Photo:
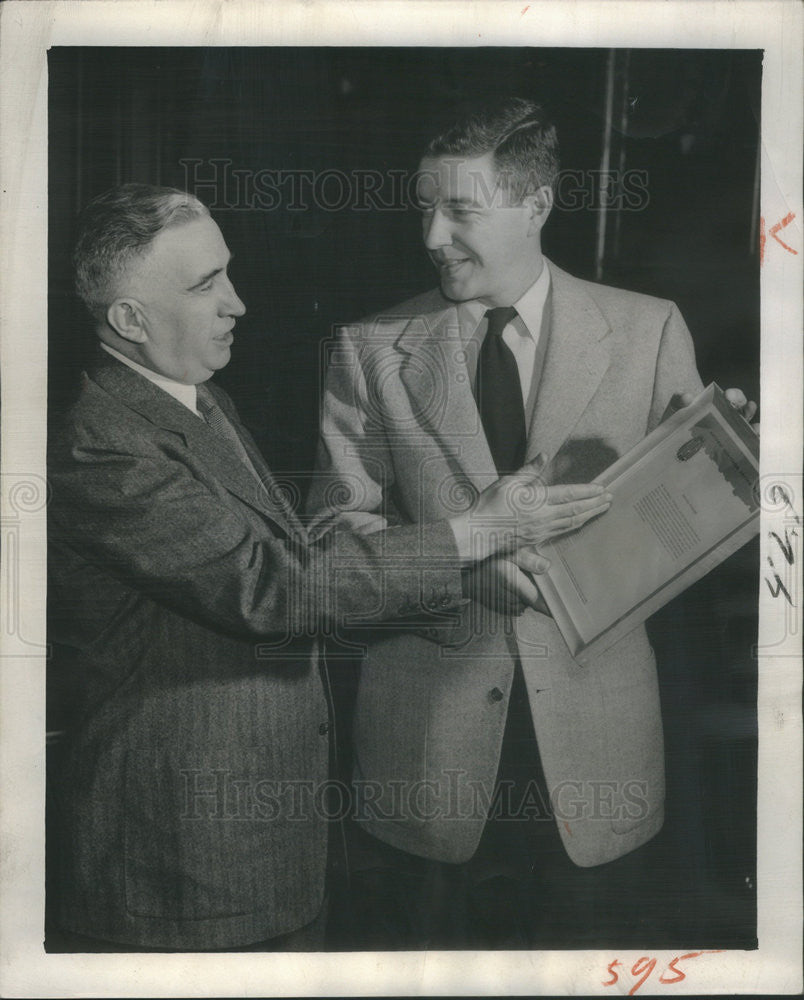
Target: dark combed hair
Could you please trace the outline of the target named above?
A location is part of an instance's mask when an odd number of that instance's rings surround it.
[[[119,280],[132,260],[146,252],[157,235],[165,229],[208,215],[208,209],[193,195],[175,188],[131,183],[114,188],[93,199],[82,212],[79,221],[79,234],[73,255],[76,291],[96,320],[103,321],[107,308],[115,299]]]
[[[559,169],[559,148],[555,130],[540,105],[524,98],[509,98],[503,101],[493,102],[469,112],[430,142],[424,153],[425,157],[459,156],[472,157],[492,153],[500,183],[514,203],[543,186],[554,186]]]

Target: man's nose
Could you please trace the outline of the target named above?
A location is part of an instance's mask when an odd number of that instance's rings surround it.
[[[245,313],[246,309],[244,304],[237,294],[228,276],[225,279],[224,292],[221,304],[221,314],[237,317],[241,316]]]
[[[423,238],[425,247],[429,250],[433,250],[452,244],[452,234],[448,221],[440,210],[435,210],[423,216]]]

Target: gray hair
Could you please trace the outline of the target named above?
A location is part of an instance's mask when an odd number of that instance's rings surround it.
[[[82,212],[79,223],[79,234],[73,256],[76,291],[96,320],[104,321],[107,308],[115,299],[119,282],[130,262],[146,253],[156,236],[165,229],[210,215],[208,209],[193,195],[178,189],[145,184],[131,183],[111,189],[92,200]]]

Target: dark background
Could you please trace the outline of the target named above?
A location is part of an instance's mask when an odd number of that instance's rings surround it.
[[[392,210],[335,207],[337,190],[327,186],[328,211],[306,196],[306,209],[250,207],[246,176],[261,170],[414,171],[424,142],[452,119],[459,106],[499,93],[533,97],[546,105],[558,129],[564,170],[578,171],[588,204],[580,208],[558,204],[544,232],[544,252],[572,274],[676,300],[692,332],[702,379],[740,388],[758,400],[759,370],[758,158],[761,52],[747,51],[491,48],[290,48],[126,49],[55,48],[49,52],[49,412],[53,421],[70,399],[95,342],[88,321],[73,294],[69,259],[80,205],[117,182],[138,181],[192,188],[210,206],[235,257],[229,273],[249,312],[238,321],[232,361],[216,378],[231,394],[273,468],[303,483],[314,456],[323,346],[333,328],[434,286],[434,274],[420,244],[418,214],[401,203]],[[664,946],[753,947],[755,942],[756,696],[756,545],[749,545],[654,617],[649,625],[659,664],[666,729],[669,811],[665,829],[652,846],[657,874],[634,917],[635,942]],[[647,200],[636,212],[602,206],[591,171],[600,170],[606,146],[611,169],[645,171]],[[602,254],[596,251],[602,216],[606,226]],[[576,943],[602,942],[600,930]]]

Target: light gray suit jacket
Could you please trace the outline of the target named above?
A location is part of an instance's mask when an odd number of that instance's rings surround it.
[[[599,864],[631,851],[655,834],[663,823],[664,756],[655,659],[643,628],[638,628],[584,668],[573,659],[552,618],[529,609],[512,620],[471,604],[464,610],[462,627],[449,634],[433,629],[430,637],[388,634],[370,645],[362,669],[353,728],[357,776],[367,795],[363,816],[367,829],[382,840],[412,853],[456,863],[469,858],[478,845],[495,779],[516,657],[522,662],[540,752],[561,837],[571,860],[584,867]],[[334,523],[348,523],[367,533],[394,522],[430,522],[465,508],[473,492],[497,478],[471,390],[455,307],[436,290],[342,331],[327,373],[317,477],[308,500],[319,531]],[[657,426],[674,392],[701,390],[691,338],[673,303],[577,280],[551,263],[552,301],[548,350],[528,434],[527,458],[546,454],[545,478],[551,483],[588,482]],[[342,503],[327,503],[340,481]]]
[[[266,465],[225,394],[212,387],[263,482],[258,481],[223,438],[166,393],[121,363],[105,355],[91,373],[49,452],[50,641],[68,656],[80,693],[81,717],[56,752],[54,783],[60,807],[49,828],[59,847],[61,921],[68,930],[123,943],[166,948],[223,948],[244,945],[291,931],[314,919],[323,901],[327,824],[320,794],[328,776],[328,706],[316,656],[316,633],[351,616],[375,619],[433,604],[448,607],[461,600],[461,581],[455,541],[448,526],[403,528],[370,538],[340,537],[324,548],[310,548],[296,515],[278,495]]]

